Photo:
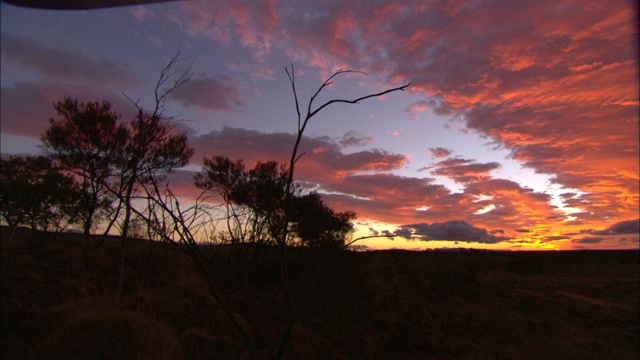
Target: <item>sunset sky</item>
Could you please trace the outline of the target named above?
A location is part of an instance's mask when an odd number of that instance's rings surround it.
[[[361,248],[406,248],[469,247],[493,249],[603,249],[638,248],[639,175],[638,10],[636,1],[551,0],[547,1],[285,1],[189,1],[88,10],[45,10],[21,8],[1,2],[1,154],[38,153],[39,137],[55,114],[52,104],[67,95],[80,101],[107,100],[128,120],[136,109],[123,94],[149,105],[160,70],[177,51],[194,58],[192,78],[170,96],[166,112],[177,117],[196,151],[189,167],[176,173],[171,184],[183,194],[193,194],[192,174],[199,169],[204,156],[224,155],[251,165],[260,160],[288,161],[295,138],[297,116],[285,66],[295,65],[298,94],[304,105],[327,77],[341,68],[367,72],[343,75],[321,93],[318,104],[331,99],[351,99],[409,83],[408,89],[352,105],[336,103],[320,113],[308,126],[295,179],[323,194],[323,199],[335,210],[357,212],[358,235],[395,233],[401,236],[362,241]]]

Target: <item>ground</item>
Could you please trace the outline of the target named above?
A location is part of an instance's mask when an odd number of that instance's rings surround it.
[[[465,359],[488,358],[551,359],[638,359],[640,355],[640,272],[638,251],[529,252],[437,251],[416,252],[393,250],[355,253],[291,248],[289,274],[297,319],[284,357],[290,359]],[[153,358],[158,359],[233,359],[250,357],[245,345],[209,291],[207,283],[191,259],[176,248],[142,240],[129,240],[123,290],[120,301],[116,301],[120,240],[109,238],[97,249],[87,251],[80,234],[42,237],[23,231],[10,242],[2,236],[2,359],[54,358],[81,359]],[[204,248],[217,289],[237,319],[255,340],[255,358],[274,357],[289,314],[280,287],[280,267],[276,253],[232,258],[222,249]]]

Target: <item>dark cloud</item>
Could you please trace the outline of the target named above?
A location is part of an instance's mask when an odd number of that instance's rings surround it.
[[[409,227],[402,227],[393,232],[393,235],[399,236],[404,238],[407,239],[412,239],[412,236],[414,233],[413,229]]]
[[[427,223],[404,225],[397,230],[396,234],[407,238],[416,237],[423,241],[438,240],[459,241],[468,242],[491,243],[498,243],[509,239],[505,237],[500,237],[489,234],[487,230],[475,227],[464,221],[460,220],[452,220],[442,223],[434,223],[430,225]]]
[[[365,136],[353,130],[346,132],[342,138],[338,139],[339,144],[344,147],[353,146],[362,146],[375,140],[371,137]]]
[[[600,243],[605,239],[602,237],[583,237],[585,238],[576,239],[572,239],[571,241],[572,243],[585,244],[595,244]]]
[[[272,160],[282,162],[287,161],[291,150],[295,142],[295,138],[293,134],[285,133],[265,133],[255,130],[227,127],[225,126],[222,130],[196,136],[191,138],[190,141],[196,152],[194,158],[200,161],[203,157],[224,156],[234,159],[242,159],[249,164],[253,164],[258,161]]]
[[[229,76],[221,76],[219,77],[207,77],[196,79],[191,79],[176,89],[170,94],[170,98],[175,100],[185,107],[196,106],[211,110],[231,110],[244,104],[243,98],[238,86],[233,78]]]
[[[48,80],[62,81],[72,83],[87,82],[102,86],[106,84],[117,85],[121,88],[133,85],[137,80],[131,69],[131,64],[117,59],[92,59],[88,54],[78,51],[54,48],[46,45],[35,39],[9,32],[3,31],[1,45],[2,63],[15,64],[35,70]]]
[[[640,233],[640,219],[636,219],[634,220],[630,220],[624,221],[617,223],[606,229],[601,231],[596,231],[590,230],[589,233],[596,235],[607,235],[630,234],[636,234]]]
[[[389,237],[392,241],[393,239],[394,233],[393,233],[389,230],[385,229],[381,231],[381,235],[385,237]]]

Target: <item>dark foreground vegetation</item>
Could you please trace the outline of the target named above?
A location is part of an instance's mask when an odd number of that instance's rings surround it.
[[[360,359],[491,358],[514,359],[639,359],[639,251],[540,252],[411,252],[407,251],[335,252],[329,249],[290,248],[290,284],[299,315],[284,357],[290,359]],[[2,228],[2,359],[240,359],[249,357],[242,340],[207,290],[206,281],[191,259],[171,245],[132,239],[124,293],[116,307],[119,241],[109,239],[89,255],[85,255],[83,234],[52,234],[48,237],[21,230],[9,243]],[[276,252],[236,258],[227,255],[228,248],[211,246],[203,250],[218,275],[215,280],[237,318],[256,340],[255,358],[273,358],[288,319],[280,288],[280,264]]]

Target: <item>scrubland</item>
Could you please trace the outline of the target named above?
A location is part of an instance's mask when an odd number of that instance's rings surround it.
[[[436,251],[415,252],[394,250],[366,252],[338,252],[330,250],[290,248],[290,282],[297,318],[284,358],[297,359],[639,359],[640,270],[639,251],[528,252]],[[2,359],[241,359],[249,357],[246,347],[208,291],[205,280],[190,258],[171,245],[131,239],[129,243],[122,296],[116,295],[119,240],[110,237],[100,247],[87,253],[80,234],[38,236],[22,231],[9,243],[2,235],[1,319]],[[229,256],[228,249],[210,246],[204,249],[217,285],[226,303],[255,340],[255,357],[263,359],[274,357],[289,314],[280,287],[280,266],[276,252],[268,249],[259,255]]]

